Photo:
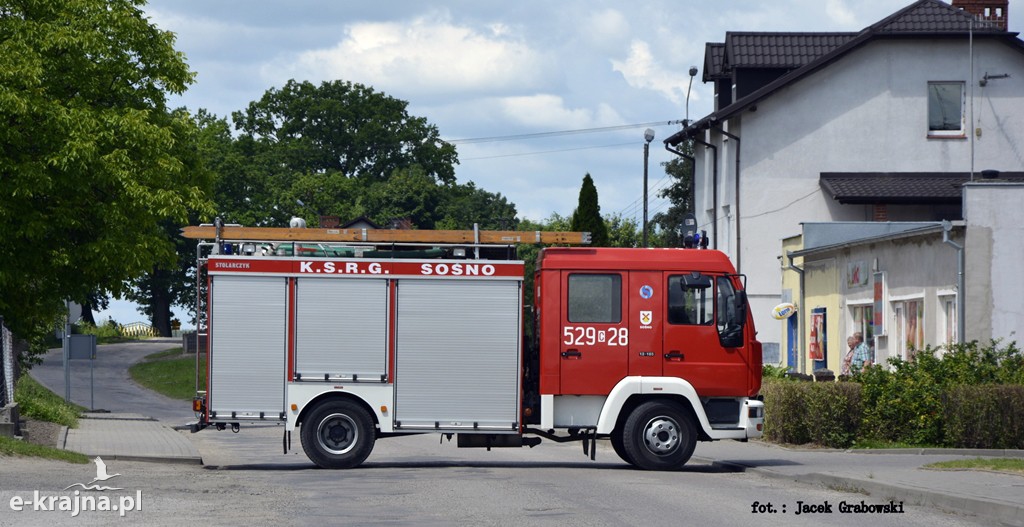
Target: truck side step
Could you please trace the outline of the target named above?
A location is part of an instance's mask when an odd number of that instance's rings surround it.
[[[527,446],[532,448],[541,442],[541,438],[526,438],[517,434],[457,434],[457,446],[460,448],[514,448]]]

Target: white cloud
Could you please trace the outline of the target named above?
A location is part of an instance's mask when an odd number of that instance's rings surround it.
[[[654,90],[676,104],[680,103],[685,99],[687,86],[689,79],[685,70],[668,69],[656,61],[647,43],[640,40],[634,40],[631,45],[629,54],[625,61],[611,60],[613,70],[621,73],[629,85],[633,87]]]
[[[610,52],[614,49],[618,49],[622,42],[629,40],[630,30],[630,25],[627,19],[620,11],[613,9],[605,9],[589,13],[581,22],[577,31],[581,38],[587,45],[590,50],[600,50]]]
[[[856,14],[847,6],[844,0],[828,0],[826,4],[826,15],[837,25],[855,27],[858,22]]]
[[[587,128],[622,124],[624,121],[610,105],[600,103],[595,109],[577,108],[568,108],[562,96],[547,94],[506,97],[495,101],[497,107],[505,119],[528,128],[549,131]]]
[[[515,35],[509,26],[497,23],[479,28],[453,24],[446,13],[418,17],[410,21],[376,22],[360,22],[347,25],[342,40],[331,48],[310,50],[276,60],[263,68],[264,75],[274,82],[288,77],[315,80],[342,79],[374,86],[389,92],[443,93],[450,95],[455,93],[504,91],[537,87],[544,71],[544,57]]]

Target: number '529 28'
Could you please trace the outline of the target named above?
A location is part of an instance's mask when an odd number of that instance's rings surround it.
[[[628,328],[608,328],[600,330],[591,326],[587,327],[581,326],[565,326],[563,329],[564,345],[588,346],[607,343],[608,346],[628,346]]]

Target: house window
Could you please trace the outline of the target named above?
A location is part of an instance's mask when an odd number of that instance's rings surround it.
[[[852,316],[852,328],[851,335],[855,332],[859,332],[863,335],[864,341],[869,347],[873,347],[874,327],[873,304],[867,304],[863,305],[854,305],[849,308]]]
[[[965,91],[963,82],[928,82],[928,114],[929,136],[954,136],[959,137],[964,135],[964,121]]]
[[[939,298],[939,303],[942,311],[941,315],[942,319],[941,324],[943,333],[941,337],[943,342],[947,345],[955,344],[958,340],[957,330],[958,322],[957,304],[955,295],[941,295]]]
[[[568,281],[568,321],[578,323],[619,323],[621,319],[621,276],[617,274],[604,275],[600,274],[570,274]]]
[[[894,322],[893,333],[895,340],[894,350],[897,356],[905,360],[913,360],[916,353],[924,348],[924,304],[923,299],[913,299],[893,303]]]

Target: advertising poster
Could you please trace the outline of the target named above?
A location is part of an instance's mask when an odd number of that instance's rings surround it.
[[[809,359],[817,361],[821,361],[825,360],[826,346],[825,314],[825,308],[815,308],[811,314],[809,348]]]

